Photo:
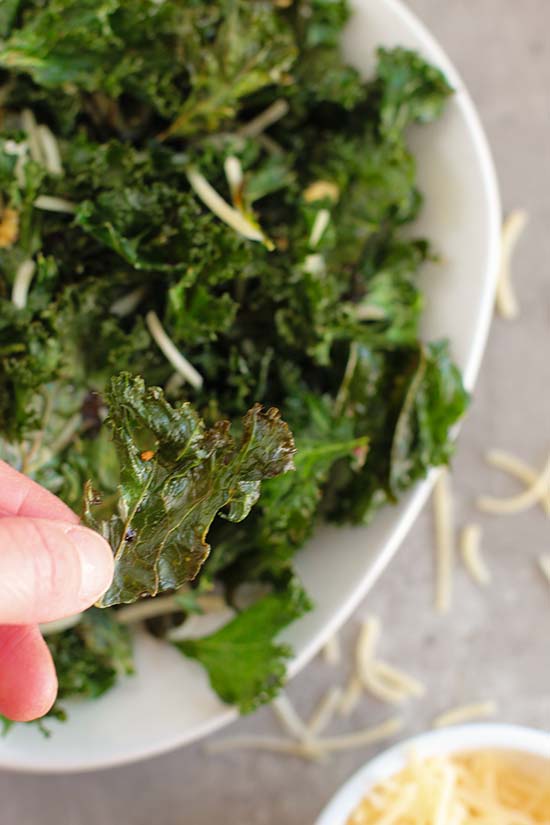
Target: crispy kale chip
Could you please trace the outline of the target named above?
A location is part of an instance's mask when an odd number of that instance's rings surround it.
[[[242,433],[237,441],[229,431],[229,422],[222,421],[207,430],[191,404],[185,403],[172,407],[158,388],[146,388],[142,379],[124,374],[112,381],[108,396],[109,420],[120,463],[120,494],[115,513],[102,522],[94,513],[100,502],[96,492],[87,488],[85,523],[103,533],[110,543],[115,557],[114,582],[98,603],[105,607],[174,589],[195,578],[210,550],[206,537],[212,521],[219,512],[230,521],[238,522],[244,519],[259,497],[261,481],[292,469],[295,449],[290,431],[273,408],[264,413],[258,404],[242,420]]]

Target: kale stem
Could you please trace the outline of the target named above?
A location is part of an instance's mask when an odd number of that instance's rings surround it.
[[[41,447],[46,427],[47,427],[53,408],[53,395],[47,389],[45,390],[44,409],[42,419],[42,425],[40,429],[37,433],[27,453],[23,456],[21,472],[27,474],[32,472],[32,461],[39,451]]]
[[[343,411],[349,392],[349,387],[357,364],[358,354],[358,344],[354,340],[350,345],[349,355],[341,385],[335,400],[334,409],[335,416],[339,416]]]
[[[138,623],[154,617],[182,611],[181,596],[191,592],[188,586],[180,587],[177,592],[167,595],[154,597],[123,606],[116,611],[115,617],[118,622],[125,625]],[[216,594],[204,594],[197,597],[197,603],[204,612],[217,612],[228,607],[222,597]]]

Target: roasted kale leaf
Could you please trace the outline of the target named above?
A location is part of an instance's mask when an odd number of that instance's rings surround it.
[[[300,586],[293,579],[282,592],[276,592],[265,596],[243,611],[218,631],[200,639],[190,639],[174,643],[185,656],[198,660],[207,670],[212,687],[225,702],[238,705],[242,713],[251,712],[261,704],[272,700],[284,683],[286,671],[285,664],[292,652],[288,645],[275,642],[274,638],[289,624],[299,618],[311,608],[311,603]]]
[[[260,496],[261,481],[292,469],[295,446],[288,427],[273,408],[264,413],[258,404],[243,417],[241,434],[237,442],[229,430],[229,422],[220,421],[207,430],[191,404],[185,402],[172,408],[159,388],[147,389],[141,378],[123,374],[112,381],[108,396],[109,420],[120,465],[120,488],[115,513],[105,521],[98,521],[93,509],[101,505],[96,492],[89,486],[86,497],[85,522],[104,534],[112,546],[115,560],[115,571],[112,585],[98,603],[105,607],[177,588],[196,577],[210,550],[206,537],[212,521],[218,513],[230,521],[238,522],[244,519]]]

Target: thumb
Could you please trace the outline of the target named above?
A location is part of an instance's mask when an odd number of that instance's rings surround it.
[[[57,690],[57,682],[54,664],[49,650],[37,626],[0,625],[0,671],[2,675],[0,682],[0,713],[15,721],[29,721],[44,715],[50,708],[54,702]]]
[[[78,525],[45,519],[6,517],[0,519],[0,624],[30,624],[47,622],[76,613],[90,606],[109,586],[113,572],[113,557],[109,546],[98,533]]]

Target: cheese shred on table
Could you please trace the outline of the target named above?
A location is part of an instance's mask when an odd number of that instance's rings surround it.
[[[539,568],[547,581],[550,585],[550,553],[546,553],[540,555],[538,559]]]
[[[496,751],[477,751],[452,757],[434,757],[422,759],[414,753],[401,772],[374,785],[347,821],[347,825],[480,825],[548,825],[550,818],[550,763],[541,759],[525,760],[524,756],[508,754]]]
[[[293,704],[285,693],[281,693],[272,701],[272,707],[285,731],[291,736],[300,741],[305,741],[310,738],[310,734],[305,723],[299,716]]]
[[[486,455],[486,461],[492,466],[505,472],[523,482],[526,486],[530,487],[537,481],[538,475],[537,471],[515,456],[502,450],[496,449],[492,449]],[[545,496],[540,499],[540,504],[547,515],[550,515],[550,488]]]
[[[333,718],[336,711],[339,707],[342,695],[342,689],[339,687],[332,687],[324,695],[315,709],[307,725],[307,730],[310,736],[315,736],[323,732],[329,725]]]
[[[511,259],[516,245],[527,223],[527,213],[523,210],[513,210],[504,222],[502,229],[501,264],[496,294],[496,308],[501,317],[508,320],[517,318],[519,314],[519,305],[512,285],[510,273],[511,267]]]
[[[343,692],[338,709],[338,714],[342,717],[347,718],[355,711],[363,695],[363,691],[361,682],[358,677],[354,674],[350,678]]]
[[[507,515],[525,511],[538,502],[542,502],[546,500],[550,492],[550,456],[548,456],[546,463],[531,485],[523,492],[519,495],[507,498],[499,498],[488,496],[483,496],[478,498],[477,505],[480,510],[484,512],[500,515]]]
[[[334,752],[365,748],[391,738],[401,731],[403,724],[401,718],[396,717],[387,720],[378,725],[347,734],[320,738],[315,737],[298,741],[282,737],[252,736],[244,736],[227,738],[207,745],[207,752],[212,753],[220,753],[240,749],[248,749],[268,751],[298,756],[305,759],[319,760]]]
[[[490,572],[481,554],[481,537],[482,533],[480,525],[476,524],[468,524],[463,528],[461,536],[461,552],[465,567],[473,580],[483,587],[490,583],[491,577]]]
[[[362,626],[357,643],[356,656],[356,680],[363,689],[380,701],[390,704],[399,704],[414,696],[420,696],[424,694],[426,688],[417,680],[393,666],[376,658],[375,654],[381,631],[381,623],[377,617],[370,617]]]
[[[438,716],[433,720],[433,728],[440,728],[491,717],[496,715],[498,711],[498,707],[494,701],[490,700],[488,701],[474,703],[453,708]]]

